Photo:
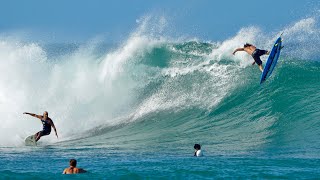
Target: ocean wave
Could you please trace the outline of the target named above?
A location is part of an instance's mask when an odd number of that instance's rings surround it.
[[[156,19],[145,17],[138,21],[139,26],[124,42],[111,48],[101,49],[100,44],[95,42],[70,47],[70,51],[66,50],[58,56],[52,56],[51,49],[40,44],[0,38],[0,100],[2,125],[0,129],[0,146],[21,146],[25,137],[40,130],[41,124],[35,119],[22,115],[25,110],[40,114],[46,110],[55,123],[62,142],[83,137],[90,139],[103,135],[125,136],[129,134],[139,142],[167,142],[166,138],[173,137],[170,142],[181,142],[183,137],[202,142],[221,150],[260,148],[272,144],[276,141],[303,143],[301,133],[307,138],[317,135],[318,123],[315,121],[319,111],[319,82],[319,52],[318,48],[319,38],[319,29],[317,25],[317,18],[306,18],[284,28],[277,33],[265,33],[258,27],[244,27],[234,36],[222,42],[214,42],[189,39],[182,40],[169,37],[165,35],[166,20],[162,17]],[[238,53],[235,57],[231,54],[233,50],[247,42],[255,44],[260,47],[268,50],[281,32],[285,32],[283,36],[285,48],[273,75],[263,87],[259,85],[259,69],[255,66],[251,67],[252,58],[244,53]],[[49,144],[59,141],[53,136],[44,137]],[[309,122],[300,133],[295,126],[303,125],[302,120]],[[289,140],[281,139],[287,129],[290,136]],[[126,140],[119,138],[118,143]],[[68,47],[62,44],[61,49]]]

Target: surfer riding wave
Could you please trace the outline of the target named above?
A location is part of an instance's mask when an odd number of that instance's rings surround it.
[[[51,118],[48,117],[48,112],[46,111],[42,114],[44,115],[38,115],[31,113],[25,112],[22,114],[27,114],[37,118],[41,120],[41,122],[43,125],[43,130],[38,132],[35,134],[35,138],[36,142],[43,136],[49,135],[51,132],[51,127],[53,128],[58,139],[58,136],[57,131],[53,122]]]
[[[263,72],[263,68],[261,58],[260,60],[260,56],[264,55],[268,55],[270,52],[266,50],[261,50],[257,48],[253,45],[248,43],[246,43],[243,48],[239,48],[235,49],[233,53],[232,53],[234,56],[237,51],[244,51],[246,52],[253,57],[254,61],[252,64],[253,66],[256,62],[259,67],[260,71]]]

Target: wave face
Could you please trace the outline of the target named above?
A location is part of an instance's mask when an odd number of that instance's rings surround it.
[[[22,146],[25,137],[40,130],[42,125],[35,119],[21,114],[26,111],[41,114],[46,110],[54,121],[60,135],[59,143],[53,135],[45,137],[42,143],[68,146],[76,142],[83,145],[89,144],[93,147],[110,146],[133,149],[143,146],[151,147],[144,151],[161,151],[165,149],[177,149],[182,152],[189,151],[192,144],[199,143],[204,146],[207,154],[240,154],[255,151],[260,151],[268,153],[275,152],[297,156],[318,157],[319,151],[320,124],[318,120],[320,115],[320,82],[320,32],[317,26],[318,21],[316,17],[303,19],[283,29],[284,48],[275,71],[263,86],[259,85],[260,74],[257,66],[251,66],[252,58],[240,51],[235,57],[231,53],[234,49],[241,46],[247,41],[263,49],[270,48],[280,33],[266,33],[255,27],[245,27],[234,36],[222,42],[206,42],[194,39],[176,39],[168,37],[163,34],[166,23],[164,18],[154,19],[147,18],[141,21],[137,30],[132,33],[126,41],[118,45],[109,45],[96,41],[80,45],[63,44],[59,45],[46,45],[1,38],[0,43],[0,106],[1,112],[0,147],[11,147]],[[268,56],[263,56],[264,63]]]

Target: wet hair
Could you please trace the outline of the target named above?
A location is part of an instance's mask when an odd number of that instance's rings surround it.
[[[74,159],[70,159],[70,166],[76,167],[77,163],[78,162]]]
[[[196,149],[200,150],[201,148],[200,144],[195,144],[194,147],[194,149]]]
[[[246,43],[245,45],[244,43],[244,48],[251,46],[252,46],[252,44]]]

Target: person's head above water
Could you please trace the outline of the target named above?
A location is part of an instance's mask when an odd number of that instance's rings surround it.
[[[246,43],[245,45],[244,43],[244,48],[252,46],[252,44]]]
[[[195,144],[194,147],[195,150],[200,150],[201,148],[200,144]]]
[[[196,157],[201,156],[202,156],[201,147],[201,145],[200,144],[196,144],[194,145],[195,153],[194,151],[194,156],[198,156]]]
[[[75,167],[76,167],[77,163],[78,162],[74,159],[70,159],[70,166]]]
[[[77,168],[76,165],[77,167],[77,161],[74,159],[70,159],[69,163],[70,167],[64,169],[63,174],[72,174],[83,173],[87,172],[87,171],[81,168]]]

